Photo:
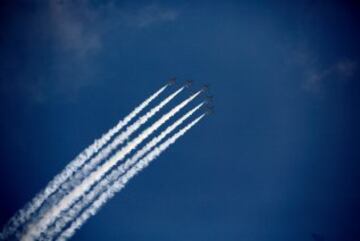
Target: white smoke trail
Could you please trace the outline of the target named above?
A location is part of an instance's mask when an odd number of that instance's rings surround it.
[[[56,201],[59,200],[68,193],[69,193],[71,189],[79,183],[79,181],[87,177],[90,173],[99,163],[107,158],[112,152],[135,132],[139,128],[158,112],[167,104],[179,94],[183,91],[185,87],[181,87],[158,104],[142,116],[137,119],[134,123],[127,127],[125,131],[122,132],[110,143],[86,163],[77,171],[72,178],[63,183],[52,198]],[[40,210],[38,216],[40,217],[48,210]],[[17,236],[19,236],[22,234],[18,231]],[[54,202],[53,205],[57,205]]]
[[[202,92],[202,89],[179,104],[153,124],[145,130],[137,137],[115,154],[106,162],[102,165],[98,167],[95,171],[91,173],[89,177],[85,179],[82,183],[77,186],[66,196],[57,204],[45,213],[38,222],[30,223],[28,228],[25,232],[22,238],[23,241],[34,240],[45,230],[51,225],[58,215],[65,210],[66,210],[75,202],[89,189],[98,181],[113,167],[144,140],[155,131],[163,124],[174,115],[195,98]]]
[[[107,146],[102,150],[93,158],[89,162],[85,164],[81,171],[77,174],[82,178],[88,176],[91,171],[103,160],[107,158],[113,151],[127,139],[138,129],[167,104],[173,99],[182,91],[185,89],[182,87],[170,95],[156,106],[142,116],[134,123],[126,128],[126,131],[121,133]]]
[[[11,235],[32,216],[50,195],[54,193],[63,183],[87,161],[90,157],[96,153],[117,133],[125,126],[145,108],[157,97],[166,89],[168,85],[165,85],[147,99],[137,107],[127,116],[119,122],[99,139],[95,140],[94,143],[89,146],[84,150],[72,161],[65,167],[63,171],[54,177],[52,181],[49,182],[45,189],[40,192],[27,204],[14,215],[5,226],[1,235],[0,239],[6,239]]]
[[[61,186],[58,190],[57,194],[53,199],[58,200],[67,193],[81,180],[88,176],[91,171],[102,161],[106,159],[112,152],[135,132],[139,128],[158,112],[181,92],[184,90],[184,87],[181,87],[158,104],[158,105],[154,107],[141,117],[131,125],[127,127],[125,131],[121,132],[114,140],[105,147],[85,164],[81,168],[75,175],[72,179],[70,179]]]
[[[93,202],[90,207],[83,212],[75,221],[71,223],[70,227],[63,231],[56,241],[65,241],[73,236],[76,231],[92,216],[96,214],[103,205],[125,186],[130,179],[139,172],[146,167],[157,157],[171,145],[179,138],[183,135],[203,118],[206,114],[203,114],[183,128],[159,146],[149,153],[134,166],[124,175],[114,183]]]
[[[45,238],[39,240],[52,240],[56,234],[60,233],[63,228],[71,221],[75,219],[82,210],[92,202],[95,197],[96,197],[102,192],[110,187],[112,183],[118,179],[125,172],[141,158],[166,137],[187,119],[191,116],[199,109],[205,104],[201,103],[189,111],[185,114],[179,119],[150,141],[142,148],[134,154],[134,155],[121,165],[115,169],[108,175],[101,180],[86,196],[72,207],[70,208],[68,212],[60,217],[55,223],[54,227],[46,231]]]

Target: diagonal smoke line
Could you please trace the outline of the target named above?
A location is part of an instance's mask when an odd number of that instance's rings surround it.
[[[142,157],[146,154],[172,132],[187,119],[195,113],[199,109],[205,104],[201,103],[189,111],[171,125],[167,127],[164,131],[150,141],[142,148],[133,155],[133,157],[129,158],[125,162],[115,169],[111,171],[111,173],[105,177],[88,193],[78,202],[72,207],[55,222],[54,227],[50,228],[44,235],[46,237],[39,240],[52,240],[68,223],[76,218],[82,210],[86,207],[100,194],[111,186],[111,183],[115,182],[118,178],[122,175]]]
[[[122,190],[130,179],[133,177],[146,167],[164,151],[171,145],[179,138],[183,135],[201,120],[206,114],[203,114],[197,118],[189,124],[183,128],[152,151],[134,165],[126,174],[121,177],[114,183],[104,192],[78,217],[71,224],[66,230],[65,229],[55,241],[65,241],[73,236],[76,231],[92,216],[96,214],[102,206],[118,192]]]
[[[67,193],[81,180],[87,177],[92,170],[100,163],[104,160],[116,149],[126,140],[138,129],[172,100],[180,93],[185,89],[182,87],[170,95],[142,116],[137,119],[133,124],[127,127],[125,131],[121,132],[114,140],[105,147],[96,155],[90,160],[75,174],[74,178],[70,179],[60,187],[55,198],[56,201]]]
[[[151,109],[132,124],[127,127],[125,131],[119,133],[117,137],[92,158],[77,171],[72,178],[63,183],[57,191],[55,195],[52,197],[54,201],[49,200],[52,205],[56,205],[56,201],[59,200],[73,189],[81,180],[85,179],[96,166],[104,160],[116,149],[138,129],[152,117],[158,112],[167,104],[183,91],[185,87],[181,87],[166,98],[157,105]],[[40,211],[38,216],[41,217],[47,209]],[[18,237],[20,234],[18,232]]]
[[[168,85],[165,85],[134,109],[130,114],[120,121],[112,128],[99,139],[95,140],[94,143],[89,146],[84,150],[72,161],[65,167],[63,171],[54,177],[52,181],[49,182],[45,189],[40,192],[27,204],[14,215],[5,226],[2,233],[0,237],[2,239],[6,239],[11,235],[32,216],[33,213],[37,211],[48,197],[52,194],[75,172],[93,155],[99,151],[109,140],[125,126],[145,108],[157,97],[166,89]]]
[[[86,164],[81,172],[82,175],[88,175],[90,171],[94,169],[97,165],[100,162],[106,158],[121,144],[127,139],[138,129],[145,123],[153,116],[158,112],[167,104],[173,99],[182,91],[184,90],[184,87],[182,87],[176,91],[169,96],[160,103],[138,119],[136,122],[126,128],[126,131],[125,131],[121,133],[115,138],[113,142],[112,142],[95,156],[95,157]]]
[[[115,154],[106,162],[100,166],[85,179],[82,183],[77,186],[66,196],[58,203],[44,214],[39,221],[34,223],[30,223],[22,238],[23,241],[33,240],[37,238],[42,233],[55,221],[56,217],[66,210],[109,171],[113,167],[144,140],[155,131],[169,119],[173,116],[200,94],[203,90],[200,90],[176,106],[149,127],[146,129],[127,145]]]

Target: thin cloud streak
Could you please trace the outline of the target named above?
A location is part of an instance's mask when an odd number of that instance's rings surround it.
[[[303,86],[305,90],[315,93],[320,93],[328,81],[335,78],[338,81],[346,81],[354,76],[357,68],[357,64],[355,61],[347,60],[342,60],[327,68],[321,70],[313,71],[309,75],[305,80]]]

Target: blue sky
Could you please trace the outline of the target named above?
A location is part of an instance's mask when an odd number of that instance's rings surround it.
[[[0,149],[3,156],[0,164],[0,225],[2,225],[78,153],[150,94],[164,84],[169,77],[177,76],[179,80],[195,79],[195,89],[206,83],[210,84],[217,112],[195,128],[129,184],[127,188],[113,199],[74,236],[74,240],[243,240],[251,241],[270,240],[312,240],[311,233],[317,233],[327,240],[359,240],[360,196],[358,185],[360,179],[359,104],[359,4],[349,1],[296,1],[286,4],[269,1],[200,1],[195,3],[183,1],[157,1],[151,2],[117,1],[63,0],[46,2],[35,1],[2,1],[0,9],[0,98],[2,109],[0,129],[2,140]]]

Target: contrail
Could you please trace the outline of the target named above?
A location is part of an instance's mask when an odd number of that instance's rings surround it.
[[[153,116],[158,112],[181,92],[185,89],[183,86],[162,101],[156,106],[154,107],[141,117],[131,125],[127,127],[125,131],[121,132],[112,142],[105,147],[94,157],[85,164],[83,166],[75,175],[74,178],[69,180],[60,187],[57,197],[54,197],[56,201],[69,191],[76,184],[75,180],[81,180],[88,176],[91,171],[102,161],[104,160],[127,139],[138,129],[145,123]]]
[[[111,198],[124,187],[131,178],[142,170],[146,167],[156,158],[179,138],[183,135],[203,118],[206,114],[203,114],[183,128],[159,146],[149,153],[142,159],[135,164],[129,171],[114,183],[93,202],[88,209],[86,209],[66,230],[65,229],[55,241],[65,241],[73,236],[76,231],[92,216],[96,214],[101,207]]]
[[[131,125],[127,127],[125,131],[121,132],[112,142],[105,147],[98,153],[86,163],[74,174],[73,178],[69,179],[61,185],[53,197],[52,197],[55,202],[60,199],[68,193],[69,193],[71,189],[75,187],[75,185],[79,184],[79,181],[87,177],[90,173],[99,163],[107,158],[112,152],[135,132],[139,128],[173,99],[180,93],[184,90],[185,87],[181,87],[158,104],[141,117]],[[47,210],[40,210],[38,215],[41,220],[41,217]],[[20,233],[17,234],[20,235]]]
[[[159,104],[142,116],[134,123],[126,128],[126,131],[121,133],[115,138],[113,142],[112,142],[102,150],[94,158],[84,165],[83,170],[81,170],[81,175],[86,176],[88,175],[90,171],[94,169],[99,163],[110,155],[114,150],[134,133],[138,129],[167,104],[173,99],[182,91],[184,90],[184,87],[181,87],[165,99]]]
[[[32,240],[41,234],[56,218],[62,211],[66,210],[75,202],[80,198],[82,194],[86,192],[94,184],[101,179],[104,175],[130,152],[135,148],[145,139],[185,106],[202,92],[202,89],[182,102],[171,110],[171,111],[164,115],[157,121],[145,130],[137,137],[115,154],[106,162],[102,165],[98,167],[95,171],[91,173],[89,177],[84,180],[81,184],[77,186],[66,196],[57,204],[48,211],[45,214],[39,221],[34,224],[30,224],[28,230],[25,231],[24,235],[22,240]]]
[[[40,192],[28,203],[13,216],[8,222],[3,229],[3,231],[0,236],[0,239],[6,239],[11,235],[32,216],[32,215],[44,202],[48,197],[52,194],[75,172],[93,155],[99,151],[109,140],[125,126],[145,108],[157,97],[166,89],[168,85],[165,85],[147,99],[137,107],[127,116],[119,122],[99,139],[96,139],[93,144],[89,146],[84,150],[73,160],[65,167],[63,171],[54,177],[52,181],[49,182],[45,189]]]
[[[39,240],[51,240],[56,234],[60,233],[63,228],[71,221],[75,219],[82,210],[92,202],[94,198],[110,187],[112,182],[114,182],[125,172],[141,158],[173,131],[187,119],[191,116],[199,109],[205,104],[201,103],[189,111],[185,114],[179,119],[150,141],[141,149],[134,154],[133,157],[126,159],[128,160],[115,169],[108,175],[101,180],[85,197],[68,210],[68,212],[60,217],[55,223],[54,227],[49,230],[45,233],[46,238]]]

